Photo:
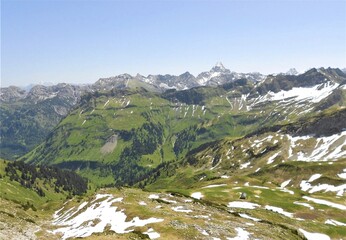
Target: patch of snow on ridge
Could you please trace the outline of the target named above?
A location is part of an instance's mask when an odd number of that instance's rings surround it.
[[[227,237],[227,240],[245,240],[249,239],[250,233],[239,227],[234,229],[237,231],[237,236],[232,238]]]
[[[193,198],[198,199],[202,199],[200,198],[204,197],[202,193],[200,192],[194,192],[196,193],[192,193],[191,196]]]
[[[299,202],[295,201],[294,204],[303,206],[307,207],[311,210],[312,210],[314,209],[315,208],[310,205],[311,204]]]
[[[240,169],[243,169],[248,167],[251,163],[252,162],[248,162],[240,165]]]
[[[329,206],[335,208],[342,210],[346,210],[346,206],[344,205],[335,203],[325,200],[318,199],[306,196],[301,197],[309,201],[311,201],[315,203]]]
[[[271,211],[276,212],[285,216],[288,217],[292,218],[293,217],[293,213],[290,213],[285,211],[281,208],[267,205],[265,207],[266,210],[270,210]]]
[[[322,176],[322,174],[316,174],[312,175],[309,179],[308,182],[312,182],[316,180]]]
[[[189,209],[186,209],[182,206],[179,206],[175,207],[170,208],[174,211],[178,212],[182,212],[189,213],[193,211]]]
[[[151,199],[159,199],[159,195],[155,194],[150,194],[148,198]]]
[[[201,188],[213,188],[222,186],[226,186],[228,184],[215,184],[213,185],[209,185]]]
[[[309,102],[316,103],[329,96],[332,92],[335,89],[340,85],[338,84],[333,83],[329,82],[326,82],[328,83],[324,83],[311,87],[295,87],[290,90],[286,91],[282,90],[281,91],[277,93],[269,92],[265,95],[265,97],[262,101],[268,100],[272,101],[291,100],[296,101],[309,100]]]
[[[284,188],[290,183],[291,179],[290,179],[286,181],[285,180],[282,184],[281,182],[280,188]]]
[[[330,240],[330,237],[327,235],[319,233],[311,233],[306,231],[302,229],[299,229],[300,232],[305,236],[307,240]]]
[[[132,227],[141,226],[152,223],[162,222],[163,219],[154,218],[154,217],[142,220],[135,216],[130,222],[126,222],[127,215],[122,210],[117,212],[117,207],[112,205],[117,202],[121,202],[123,198],[115,198],[109,194],[96,194],[96,199],[89,203],[82,203],[74,213],[66,215],[66,213],[61,215],[52,223],[58,227],[58,228],[52,231],[53,234],[62,233],[62,239],[82,237],[86,237],[91,235],[94,233],[98,233],[103,232],[105,227],[110,224],[110,230],[111,230],[117,233],[126,233],[134,230],[127,230]],[[88,204],[92,204],[86,208],[85,208]],[[101,201],[97,200],[104,199]]]
[[[344,184],[337,186],[326,184],[318,184],[320,185],[314,186],[307,192],[312,193],[324,190],[324,192],[329,192],[329,191],[333,192],[337,192],[337,196],[343,196],[343,195],[346,190],[346,184]]]
[[[345,179],[346,179],[346,167],[344,170],[343,168],[343,173],[338,174],[337,173],[338,177]]]
[[[275,158],[279,155],[281,151],[278,152],[274,154],[274,155],[269,158],[268,159],[267,164],[270,164],[274,162]]]
[[[302,191],[307,191],[310,193],[312,193],[324,190],[324,192],[329,192],[329,191],[333,192],[337,192],[338,197],[339,196],[342,196],[344,193],[346,188],[346,184],[344,184],[337,186],[332,185],[328,184],[320,184],[313,186],[309,183],[314,181],[322,176],[321,174],[315,174],[311,176],[309,180],[303,180],[300,185]]]
[[[325,221],[325,224],[328,224],[336,226],[346,226],[346,224],[335,220],[329,219]]]
[[[326,137],[320,137],[315,139],[317,143],[313,151],[309,153],[298,152],[296,160],[301,161],[311,162],[316,161],[322,161],[335,160],[346,156],[346,151],[343,150],[344,147],[346,147],[346,131]],[[288,135],[287,136],[291,143],[289,150],[289,158],[293,157],[292,149],[296,148],[298,142],[302,142],[314,137],[310,136],[302,136],[292,137]]]
[[[148,235],[150,239],[156,239],[160,237],[160,234],[156,232],[155,232],[153,228],[149,228],[148,231],[144,232],[143,233]]]
[[[244,213],[239,213],[240,216],[244,218],[252,220],[257,222],[261,221],[261,219],[255,218],[248,215]]]
[[[232,201],[234,202],[229,202],[227,206],[229,207],[236,208],[253,209],[254,209],[260,206],[261,205],[259,205],[255,203],[248,202],[236,201]]]

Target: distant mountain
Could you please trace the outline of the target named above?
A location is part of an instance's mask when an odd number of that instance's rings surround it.
[[[24,154],[44,139],[51,130],[58,124],[60,120],[68,114],[72,107],[76,105],[82,94],[89,90],[87,86],[75,86],[68,84],[60,84],[52,86],[35,85],[29,92],[16,87],[0,88],[0,115],[1,119],[0,126],[0,157],[8,159],[13,159]]]
[[[141,85],[146,84],[141,87],[148,88],[152,90],[154,88],[158,91],[162,92],[169,89],[184,90],[199,86],[215,86],[220,85],[239,79],[245,78],[254,82],[262,80],[266,77],[259,73],[240,73],[232,72],[228,69],[226,69],[220,61],[209,71],[203,72],[196,77],[190,73],[186,72],[178,76],[166,74],[167,75],[149,75],[146,77],[139,74],[132,76],[128,74],[124,74],[113,77],[100,79],[91,87],[95,90],[101,91],[102,90],[109,90],[115,88],[125,88],[135,82],[135,86],[139,84]]]
[[[207,72],[203,72],[197,76],[196,80],[199,85],[202,86],[215,86],[224,84],[235,80],[244,78],[255,82],[258,81],[262,80],[266,77],[265,76],[259,73],[240,73],[232,72],[228,69],[225,68],[221,62],[218,62],[211,70]]]
[[[285,74],[286,75],[297,75],[300,73],[294,68],[292,68],[288,70]]]

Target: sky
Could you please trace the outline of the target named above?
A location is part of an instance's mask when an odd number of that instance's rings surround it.
[[[227,69],[239,72],[260,72],[264,74],[284,72],[293,67],[302,72],[312,67],[346,67],[346,0],[316,0],[290,1],[276,0],[267,1],[257,0],[234,1],[218,0],[201,1],[193,0],[122,1],[70,0],[35,0],[1,0],[1,88],[11,85],[22,86],[41,83],[92,83],[103,77],[109,77],[124,73],[145,75],[152,74],[181,74],[187,71],[195,75],[209,70],[220,60]]]

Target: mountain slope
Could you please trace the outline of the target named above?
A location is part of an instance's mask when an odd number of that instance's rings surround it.
[[[303,117],[313,117],[324,109],[339,109],[338,105],[344,106],[345,93],[344,76],[327,75],[328,71],[323,74],[318,70],[302,75],[294,76],[286,76],[285,81],[289,83],[290,87],[273,92],[270,87],[283,82],[283,76],[276,76],[259,83],[243,79],[217,87],[200,87],[182,91],[171,90],[162,94],[150,92],[144,89],[122,90],[113,89],[112,91],[91,93],[82,98],[78,107],[56,127],[44,143],[22,158],[26,161],[32,163],[55,164],[61,167],[75,170],[99,184],[131,185],[146,178],[156,167],[162,164],[184,158],[187,152],[204,144],[224,138],[239,138],[257,130],[262,127],[267,127],[295,122]],[[341,97],[335,101],[322,107],[324,103],[337,92]],[[307,79],[308,83],[301,84],[300,79]],[[262,94],[259,89],[267,89]]]
[[[83,87],[69,85],[67,84],[61,84],[49,87],[41,86],[35,86],[28,92],[14,87],[2,88],[0,96],[0,156],[9,159],[14,159],[26,153],[39,143],[43,141],[48,134],[70,110],[78,101],[84,89]]]
[[[342,238],[346,233],[344,227],[346,225],[344,215],[346,208],[345,202],[346,180],[346,123],[340,119],[345,119],[346,108],[329,112],[294,123],[266,128],[235,140],[226,139],[205,145],[189,153],[184,160],[165,164],[152,173],[151,177],[140,183],[139,185],[150,191],[171,191],[194,197],[202,200],[225,204],[239,212],[247,211],[254,218],[273,222],[273,217],[265,211],[273,211],[291,220],[276,219],[275,222],[289,222],[297,229],[301,228],[316,232],[323,233],[335,239]],[[239,200],[240,196],[245,193],[245,200]]]
[[[38,234],[66,239],[70,237],[82,237],[88,239],[126,238],[203,239],[219,238],[310,239],[318,237],[326,239],[341,239],[345,236],[346,144],[345,76],[336,69],[314,69],[297,76],[284,75],[270,76],[265,81],[255,82],[248,79],[240,79],[218,86],[206,86],[178,91],[172,89],[164,93],[153,92],[144,87],[90,93],[83,96],[74,110],[58,124],[42,144],[21,159],[33,164],[53,165],[73,170],[100,186],[118,186],[119,188],[102,188],[92,195],[78,197],[67,202],[53,214]],[[130,189],[129,185],[143,189]]]
[[[49,221],[55,209],[59,207],[66,199],[71,198],[75,195],[82,195],[87,189],[87,182],[75,173],[49,167],[37,167],[31,166],[22,162],[11,162],[0,160],[0,239],[36,239],[38,233],[41,235],[41,239],[56,239],[51,234],[47,232],[40,234],[44,225]]]
[[[20,88],[12,86],[0,89],[0,148],[0,156],[9,159],[15,159],[23,155],[40,143],[46,138],[48,134],[59,122],[64,117],[70,112],[77,103],[82,95],[87,93],[104,92],[114,89],[131,89],[142,88],[148,91],[160,93],[168,89],[187,89],[201,85],[194,76],[188,72],[186,72],[178,76],[166,74],[167,75],[149,75],[146,77],[139,74],[132,76],[128,74],[122,74],[114,77],[102,78],[90,85],[80,85],[60,84],[49,86],[37,85],[28,90],[24,90]],[[226,81],[231,81],[243,77],[248,77],[255,81],[264,77],[260,74],[237,74],[228,70],[221,76],[225,79],[219,81],[217,76],[205,82],[202,85],[216,85],[208,83],[218,81],[220,85]],[[221,69],[216,65],[210,72],[226,71],[224,67]],[[228,72],[233,77],[227,77]]]

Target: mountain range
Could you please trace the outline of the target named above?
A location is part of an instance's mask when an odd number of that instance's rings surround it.
[[[226,69],[219,62],[214,68],[195,77],[187,72],[181,75],[132,76],[125,74],[116,77],[98,80],[95,84],[82,86],[63,85],[46,87],[38,86],[28,92],[12,87],[1,91],[1,129],[1,152],[13,157],[22,165],[14,171],[9,169],[10,162],[5,161],[0,168],[1,216],[13,224],[6,228],[7,234],[43,239],[66,239],[70,238],[105,239],[110,238],[131,239],[342,239],[346,236],[345,201],[346,179],[346,74],[338,68],[313,68],[300,74],[293,70],[286,73],[264,76],[260,74],[238,74]],[[64,169],[65,174],[82,182],[77,176],[68,174],[69,170],[87,180],[88,190],[78,196],[71,194],[62,183],[59,193],[53,190],[45,174],[36,181],[31,178],[32,167],[46,166],[53,169]],[[39,136],[35,131],[53,116],[56,121]],[[19,202],[15,202],[14,191],[21,195]],[[34,144],[28,145],[25,141],[37,137]],[[21,143],[27,149],[15,153]],[[26,185],[39,186],[40,197],[37,188],[30,188]],[[17,214],[11,216],[8,208]],[[37,203],[47,202],[43,207]],[[45,210],[35,212],[32,208]]]
[[[0,126],[0,156],[9,159],[14,159],[22,155],[27,152],[44,139],[53,128],[78,102],[83,94],[88,93],[108,91],[114,89],[118,89],[142,87],[150,91],[159,92],[163,92],[168,89],[176,89],[178,90],[207,85],[219,85],[231,81],[245,77],[252,81],[259,81],[265,77],[258,73],[253,73],[245,74],[232,72],[224,67],[221,62],[219,63],[208,72],[204,72],[195,77],[187,72],[178,76],[172,75],[150,75],[146,77],[140,75],[132,76],[128,74],[124,74],[113,77],[100,79],[93,84],[79,85],[64,84],[50,85],[36,85],[23,89],[19,87],[13,86],[0,89],[0,101],[1,105],[0,110],[1,121]]]
[[[109,91],[113,89],[140,88],[148,89],[148,91],[160,93],[171,89],[184,90],[200,86],[220,86],[224,84],[233,82],[240,79],[244,79],[256,83],[264,80],[266,76],[259,73],[237,73],[225,68],[221,63],[217,63],[210,71],[202,72],[196,77],[187,72],[178,76],[172,75],[149,75],[145,77],[139,74],[133,76],[126,74],[108,78],[102,78],[93,84],[80,85],[62,84],[43,86],[45,85],[35,85],[25,89],[13,86],[0,89],[0,114],[1,118],[0,127],[0,156],[9,159],[14,159],[20,157],[42,141],[53,128],[78,102],[83,94],[88,93]],[[296,69],[291,69],[284,75],[297,75]]]

